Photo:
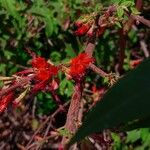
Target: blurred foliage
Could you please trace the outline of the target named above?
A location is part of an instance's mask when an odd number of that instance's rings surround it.
[[[91,12],[96,11],[104,6],[114,3],[120,3],[120,0],[74,0],[23,0],[0,0],[0,69],[0,74],[9,76],[20,70],[24,69],[24,65],[30,67],[29,63],[31,58],[25,51],[26,48],[30,48],[39,55],[40,55],[48,59],[50,58],[55,64],[59,64],[61,62],[66,62],[83,50],[83,42],[85,42],[85,38],[76,38],[73,34],[73,28],[74,30],[73,22],[77,19],[83,14],[87,14]],[[94,56],[96,60],[96,64],[102,68],[106,71],[110,72],[115,70],[114,64],[118,61],[116,56],[118,49],[117,42],[119,38],[117,32],[118,26],[109,30],[107,29],[103,37],[100,37],[97,41],[97,43],[95,51]],[[138,31],[136,30],[131,30],[128,35],[128,41],[126,51],[126,57],[124,65],[124,70],[127,71],[131,70],[130,63],[130,59],[134,57],[131,50],[135,50],[138,55],[143,55],[139,48],[137,48],[139,38],[137,32],[141,31],[143,34],[147,29],[140,26]],[[37,114],[46,114],[50,113],[57,107],[50,94],[44,93],[39,93],[37,97]],[[150,139],[149,134],[149,129],[140,129],[128,133],[127,137],[126,146],[130,146],[132,143],[136,143],[140,138],[141,143],[138,144],[141,145],[145,148],[148,143],[147,139]],[[73,82],[65,78],[65,76],[60,73],[59,75],[60,83],[60,87],[57,92],[61,96],[60,98],[65,101],[69,100],[71,95],[73,91]],[[103,80],[95,75],[91,74],[91,76],[87,78],[87,81],[94,82],[99,86],[99,85],[103,84]],[[122,146],[121,141],[117,135],[113,135],[114,141],[114,146],[116,150],[118,147]],[[118,16],[122,16],[122,11],[120,8],[118,11]],[[136,134],[140,135],[138,139],[135,140]],[[148,13],[143,13],[142,11],[142,15],[149,16]],[[146,6],[148,6],[148,1],[144,1]],[[146,37],[146,41],[150,41],[148,37]],[[130,0],[129,4],[133,2],[133,0]]]
[[[140,128],[142,129],[138,129],[128,132],[127,133],[126,137],[123,141],[121,138],[122,137],[115,133],[112,133],[112,138],[114,142],[113,141],[112,149],[115,150],[130,150],[128,149],[133,150],[149,150],[150,148],[150,129],[148,128]]]

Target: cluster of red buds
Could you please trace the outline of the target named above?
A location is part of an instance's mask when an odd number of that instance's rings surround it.
[[[39,91],[50,92],[58,104],[62,104],[58,97],[56,93],[54,92],[59,86],[59,82],[57,77],[58,71],[62,71],[66,73],[70,78],[76,80],[80,80],[82,76],[86,73],[86,69],[88,68],[89,64],[94,62],[94,59],[89,56],[85,53],[81,53],[70,61],[68,66],[64,70],[65,65],[55,66],[51,63],[45,60],[44,58],[36,56],[32,59],[31,63],[32,67],[22,71],[18,72],[11,77],[0,77],[0,80],[3,81],[4,85],[2,89],[0,91],[0,112],[3,112],[7,106],[11,103],[15,106],[19,106],[20,102],[24,99],[27,94],[29,94],[29,96],[34,95],[36,95]]]
[[[86,35],[90,37],[94,36],[95,35],[98,37],[102,35],[104,32],[106,28],[106,25],[102,25],[96,24],[95,18],[93,15],[93,19],[90,15],[91,18],[89,19],[90,18],[84,19],[85,20],[80,19],[75,22],[75,26],[77,27],[77,30],[74,32],[76,36],[81,36]]]
[[[82,36],[86,35],[90,37],[93,36],[94,36],[98,37],[104,34],[105,30],[110,27],[117,23],[120,23],[118,22],[122,20],[119,20],[118,16],[116,16],[116,11],[115,13],[116,8],[115,6],[111,6],[108,10],[103,13],[105,14],[100,15],[100,13],[94,13],[87,15],[81,17],[83,18],[78,19],[75,23],[76,28],[77,28],[75,32],[73,33],[78,36]]]
[[[75,22],[75,27],[78,29],[73,33],[77,36],[82,36],[86,34],[86,35],[91,36],[93,35],[94,31],[94,18],[90,15],[88,16],[84,16],[83,18],[79,19]]]

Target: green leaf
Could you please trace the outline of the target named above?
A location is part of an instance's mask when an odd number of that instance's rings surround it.
[[[0,74],[5,75],[6,73],[6,64],[2,63],[0,63]]]
[[[43,20],[45,20],[46,28],[45,27],[47,37],[51,36],[53,32],[53,25],[52,18],[51,17],[47,17]]]
[[[8,11],[8,13],[16,19],[18,20],[20,17],[19,13],[17,12],[14,4],[16,2],[13,0],[0,0],[0,2],[1,2],[3,7]]]
[[[67,56],[74,57],[76,56],[75,52],[72,47],[71,44],[66,44],[66,48],[65,51],[67,54]]]
[[[118,134],[112,132],[111,135],[111,137],[113,141],[113,146],[112,144],[113,150],[114,150],[117,149],[115,150],[121,149],[121,140],[119,136],[120,135],[116,135]]]
[[[112,128],[130,121],[145,117],[150,115],[150,108],[149,110],[150,102],[150,68],[150,59],[147,59],[137,68],[121,79],[105,94],[102,100],[98,102],[96,106],[91,109],[84,120],[82,125],[77,132],[70,142],[71,144],[82,139],[87,136],[95,132],[100,132],[104,130],[105,129]]]
[[[73,83],[65,78],[61,81],[61,82],[59,86],[59,90],[61,95],[62,95],[66,94],[67,96],[68,97],[72,95],[73,91]]]
[[[4,56],[8,59],[6,60],[10,60],[12,56],[16,55],[15,54],[7,50],[5,50],[4,52]]]
[[[135,15],[139,15],[141,13],[134,7],[132,7],[130,8],[132,13]]]
[[[122,24],[121,26],[120,22],[115,22],[116,25],[120,28],[122,28]]]
[[[0,0],[1,3],[4,8],[6,9],[10,16],[11,16],[16,20],[18,21],[20,29],[22,26],[23,28],[24,21],[21,17],[15,6],[15,1],[13,0]]]
[[[127,143],[132,142],[130,143],[136,142],[139,138],[140,140],[141,135],[140,134],[140,130],[135,130],[131,131],[127,133],[127,137],[126,141]]]
[[[121,3],[122,6],[131,7],[129,6],[134,6],[134,1],[128,1],[130,0],[126,1],[125,1]]]
[[[51,36],[53,32],[54,29],[53,28],[54,22],[53,24],[53,20],[52,11],[51,13],[50,9],[43,5],[44,6],[39,7],[39,5],[33,5],[33,6],[28,12],[40,17],[41,17],[45,25],[45,32],[47,36]]]
[[[148,137],[150,133],[150,129],[148,128],[139,129],[141,130],[141,137],[144,143],[145,140],[146,142],[146,140]]]
[[[117,10],[117,14],[119,18],[123,17],[124,11],[122,7],[119,7]]]
[[[55,51],[53,51],[50,56],[51,60],[54,62],[59,62],[60,63],[61,58],[61,54],[59,52]]]

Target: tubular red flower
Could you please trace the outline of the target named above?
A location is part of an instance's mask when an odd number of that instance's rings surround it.
[[[53,78],[51,77],[57,75],[58,71],[58,68],[55,66],[49,65],[49,67],[47,68],[40,68],[38,69],[36,75],[37,73],[37,78],[42,81],[43,80],[47,80],[51,78]]]
[[[8,95],[3,97],[0,101],[0,113],[4,111],[10,102],[13,100],[14,94],[13,92],[10,92]]]
[[[86,24],[83,24],[82,26],[77,29],[77,31],[75,31],[75,35],[80,36],[81,36],[87,33],[90,28],[90,25]]]
[[[78,76],[83,74],[88,66],[90,66],[88,65],[94,61],[94,59],[89,56],[85,53],[82,53],[80,54],[76,57],[71,60],[70,69],[70,75],[73,76]]]

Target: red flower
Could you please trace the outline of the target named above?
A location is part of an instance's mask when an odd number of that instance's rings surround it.
[[[82,53],[80,54],[76,57],[71,60],[70,71],[70,75],[73,76],[78,76],[83,74],[88,66],[88,65],[94,61],[92,57],[91,59],[86,53]]]
[[[50,70],[51,75],[57,75],[58,71],[58,67],[50,65],[49,68],[49,72]]]
[[[91,27],[87,24],[83,24],[82,26],[77,29],[77,31],[75,31],[75,35],[80,36],[81,36],[87,33],[90,28]]]
[[[3,97],[0,101],[0,113],[4,111],[10,102],[11,101],[13,100],[14,94],[12,91],[11,93],[10,93],[6,96]]]
[[[58,72],[58,68],[54,66],[53,66],[48,63],[47,62],[44,58],[40,57],[36,57],[36,58],[32,60],[32,66],[38,70],[35,71],[38,79],[39,80],[43,81],[46,80],[50,79],[52,76],[57,74]]]
[[[38,68],[37,74],[37,78],[40,80],[48,80],[51,76],[50,71],[48,69],[44,68],[40,68],[39,70]]]
[[[58,71],[58,68],[54,66],[50,65],[49,66],[48,68],[42,68],[38,69],[37,74],[37,78],[40,80],[47,80],[51,78],[52,76],[57,75]]]
[[[32,66],[35,68],[44,68],[48,67],[49,64],[47,62],[44,58],[40,57],[37,57],[33,59],[32,62]]]

